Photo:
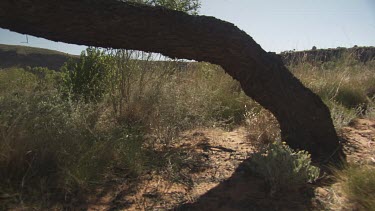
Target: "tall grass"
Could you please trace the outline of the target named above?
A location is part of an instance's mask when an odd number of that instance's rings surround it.
[[[2,84],[16,85],[13,90],[7,90],[9,86],[1,87],[0,108],[0,194],[7,196],[13,196],[9,200],[17,203],[35,201],[47,207],[56,200],[68,202],[78,195],[90,189],[91,184],[102,181],[115,167],[126,169],[125,174],[136,176],[143,168],[146,161],[142,147],[144,140],[142,131],[136,126],[130,128],[125,125],[119,125],[109,128],[101,128],[100,118],[105,112],[105,107],[101,104],[87,104],[80,102],[73,102],[63,98],[57,89],[39,89],[41,82],[24,70],[17,69],[1,72],[5,77],[0,78]],[[21,75],[23,82],[18,86],[18,80],[7,80],[11,78],[16,78]]]
[[[134,128],[124,128],[119,126],[106,131],[101,131],[94,127],[96,116],[102,112],[100,108],[82,104],[74,105],[62,100],[56,92],[43,92],[30,95],[18,92],[18,96],[11,95],[3,97],[0,102],[1,114],[0,168],[1,190],[8,194],[16,194],[19,201],[31,199],[48,203],[57,198],[71,199],[76,193],[87,191],[91,183],[98,182],[115,166],[127,168],[127,174],[135,174],[139,173],[143,164],[141,147],[144,140],[141,134]]]
[[[294,75],[301,80],[303,84],[319,95],[330,110],[334,125],[338,131],[352,120],[359,117],[366,118],[375,118],[375,61],[369,61],[365,63],[357,61],[355,56],[350,54],[345,54],[337,60],[324,63],[318,62],[309,63],[303,60],[299,63],[295,63],[288,67]],[[248,106],[245,113],[246,125],[251,140],[256,140],[260,147],[268,145],[277,140],[280,141],[280,132],[278,124],[275,118],[272,114],[265,110],[255,103]]]
[[[135,179],[146,170],[168,171],[172,169],[177,174],[184,161],[168,151],[173,143],[178,141],[180,132],[197,127],[222,127],[229,129],[246,123],[250,139],[266,145],[280,139],[280,131],[276,120],[272,115],[246,96],[241,89],[239,84],[224,72],[220,67],[206,63],[185,63],[174,61],[152,61],[153,56],[144,53],[124,51],[119,51],[106,55],[106,65],[109,72],[105,72],[108,83],[100,99],[93,102],[74,97],[64,85],[65,74],[40,68],[16,69],[0,70],[0,195],[9,196],[8,203],[24,203],[38,202],[41,207],[49,207],[57,201],[66,203],[94,188],[96,184],[104,183],[107,177],[114,174],[121,168],[121,174]],[[374,117],[375,62],[364,64],[354,61],[337,61],[332,63],[314,64],[303,63],[290,67],[293,72],[307,86],[321,96],[330,109],[336,128],[341,127],[357,116]]]
[[[355,165],[346,166],[343,170],[336,170],[334,175],[336,179],[337,183],[333,191],[337,193],[330,205],[332,209],[349,210],[375,210],[375,167],[367,165],[361,166]]]
[[[201,126],[220,126],[231,127],[242,122],[244,118],[245,105],[249,105],[253,102],[241,91],[239,83],[228,76],[222,69],[217,66],[206,63],[187,63],[171,61],[152,61],[150,54],[128,53],[121,52],[120,62],[121,65],[117,65],[115,70],[114,77],[117,81],[116,85],[111,87],[108,98],[112,107],[112,111],[118,121],[128,122],[130,124],[142,124],[151,138],[151,143],[162,143],[165,145],[176,139],[181,131]],[[139,56],[144,60],[130,60],[134,57],[139,58]]]
[[[228,126],[242,123],[245,106],[251,102],[239,88],[239,84],[214,65],[206,64],[186,64],[181,68],[181,63],[171,62],[149,62],[133,60],[123,61],[131,68],[118,70],[114,65],[112,70],[121,74],[130,71],[121,83],[113,81],[114,85],[123,83],[121,87],[113,87],[108,89],[102,100],[93,102],[70,97],[69,89],[64,89],[63,74],[43,69],[17,69],[1,70],[0,85],[0,188],[2,196],[9,196],[8,203],[36,203],[43,207],[49,207],[58,202],[68,203],[78,197],[83,196],[98,184],[105,182],[106,178],[121,169],[123,175],[135,178],[148,169],[165,170],[172,169],[177,172],[183,163],[174,155],[172,160],[168,157],[171,153],[167,151],[176,139],[181,131],[202,126]]]
[[[374,117],[374,104],[375,76],[375,61],[370,61],[366,63],[358,62],[353,55],[348,54],[337,60],[324,63],[316,63],[312,64],[308,62],[296,64],[290,67],[291,71],[309,88],[319,95],[330,109],[333,120],[335,125],[338,129],[345,125],[352,119],[356,117]]]
[[[291,71],[308,87],[321,97],[330,110],[333,121],[337,130],[339,130],[355,118],[366,118],[375,119],[375,60],[369,61],[365,63],[359,62],[354,55],[349,52],[336,60],[324,63],[314,62],[310,63],[304,62],[295,64],[290,67]],[[339,187],[339,190],[332,189],[339,192],[340,197],[336,197],[327,205],[327,209],[342,210],[374,210],[375,204],[374,179],[374,168],[370,166],[359,166],[349,165],[341,170],[334,170],[338,182],[335,186]]]

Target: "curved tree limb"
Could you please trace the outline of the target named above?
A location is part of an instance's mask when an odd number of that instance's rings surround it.
[[[209,62],[220,65],[224,68],[227,73],[240,82],[244,92],[274,114],[280,124],[283,139],[293,148],[307,150],[311,153],[314,160],[338,159],[342,152],[328,109],[318,96],[303,86],[301,82],[290,73],[276,54],[266,52],[248,35],[232,24],[212,17],[200,16],[194,16],[160,7],[152,7],[113,0],[66,0],[62,1],[54,0],[0,0],[0,27],[23,33],[46,38],[51,40],[92,46],[130,49],[161,53],[172,58],[182,58]]]

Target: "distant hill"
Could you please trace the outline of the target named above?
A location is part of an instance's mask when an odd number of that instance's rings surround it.
[[[8,45],[0,44],[0,69],[15,67],[46,67],[55,70],[59,70],[63,64],[71,58],[78,60],[79,56],[65,53],[53,50],[32,47],[13,45]],[[336,60],[344,56],[348,56],[353,57],[362,62],[366,62],[375,59],[375,47],[363,47],[343,48],[339,47],[334,49],[318,49],[302,51],[288,51],[280,53],[279,55],[286,65],[300,62],[319,63]],[[185,66],[189,63],[183,62],[178,62],[181,66]]]
[[[59,70],[62,65],[70,58],[78,58],[78,56],[47,49],[32,47],[13,45],[8,45],[0,44],[0,68],[20,67],[24,67],[28,66],[33,67],[46,67],[55,70]]]
[[[363,62],[367,62],[375,59],[375,47],[359,47],[347,48],[339,47],[332,49],[315,49],[303,51],[289,51],[283,52],[279,54],[283,60],[285,64],[289,65],[301,62],[316,63],[322,63],[330,61],[333,61],[344,58],[353,58],[359,61]]]

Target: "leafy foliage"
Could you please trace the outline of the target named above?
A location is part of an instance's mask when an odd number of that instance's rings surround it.
[[[141,3],[154,6],[162,6],[167,8],[170,9],[181,11],[191,14],[195,15],[198,14],[198,10],[200,7],[200,0],[129,0],[133,2]]]
[[[106,56],[103,51],[101,51],[98,49],[90,47],[91,48],[87,48],[86,52],[82,52],[79,61],[75,62],[76,61],[71,60],[62,68],[65,74],[64,77],[65,88],[65,92],[72,94],[74,98],[79,99],[83,98],[86,101],[100,101],[107,90],[108,84],[108,78],[110,74],[110,57]]]

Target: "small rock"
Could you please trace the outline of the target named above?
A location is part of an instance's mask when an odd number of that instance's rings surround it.
[[[316,196],[317,195],[318,195],[322,197],[327,197],[329,193],[328,191],[323,188],[319,187],[315,189]]]

